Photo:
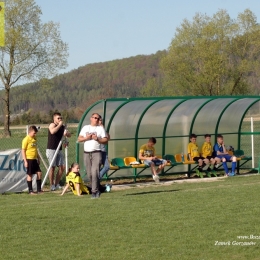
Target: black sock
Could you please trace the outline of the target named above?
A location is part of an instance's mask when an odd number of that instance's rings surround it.
[[[41,190],[41,179],[37,180],[36,179],[37,187],[37,192],[40,192]]]
[[[28,189],[29,194],[30,193],[33,192],[32,183],[32,181],[27,181]]]

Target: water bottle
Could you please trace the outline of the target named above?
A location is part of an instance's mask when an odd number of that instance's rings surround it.
[[[184,155],[182,151],[181,156],[182,162],[184,162]]]

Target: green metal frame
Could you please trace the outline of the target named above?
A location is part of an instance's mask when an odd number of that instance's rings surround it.
[[[212,98],[207,100],[198,108],[198,109],[194,115],[190,126],[189,137],[192,133],[192,130],[196,119],[198,114],[205,105],[215,99]],[[196,170],[197,166],[196,164],[193,168],[191,164],[189,164],[188,167],[188,176],[189,178],[191,174],[194,170],[195,168]]]
[[[175,105],[170,112],[167,118],[166,119],[166,120],[163,131],[163,137],[165,137],[165,134],[167,129],[168,123],[171,117],[171,116],[176,109],[178,107],[183,103],[188,100],[186,99],[182,99],[184,100],[180,100],[180,102]],[[163,155],[165,152],[165,138],[163,138],[163,142],[162,151]]]
[[[137,125],[135,133],[135,142],[134,153],[136,158],[138,159],[138,153],[137,155],[138,150],[138,146],[137,148],[138,142],[138,134],[141,122],[144,116],[148,109],[156,103],[160,101],[158,100],[154,100],[156,101],[151,102],[144,110],[141,114],[139,119]],[[147,167],[144,168],[138,171],[138,168],[133,168],[134,181],[136,182],[136,179]]]
[[[220,114],[216,124],[215,131],[215,143],[217,140],[217,136],[219,124],[222,117],[222,116],[226,110],[230,105],[240,99],[233,97],[231,98],[235,98],[231,101],[225,106]]]
[[[244,117],[250,108],[256,103],[260,101],[260,96],[195,96],[197,97],[189,96],[185,97],[184,96],[180,96],[176,97],[160,97],[138,98],[116,98],[100,100],[91,105],[85,112],[80,120],[79,125],[77,131],[77,136],[82,128],[83,121],[85,120],[85,116],[96,106],[103,102],[103,120],[105,124],[107,114],[106,112],[107,106],[107,102],[122,101],[122,102],[112,113],[109,121],[107,125],[107,131],[109,132],[111,126],[114,118],[120,109],[122,109],[127,104],[133,101],[138,101],[151,100],[151,103],[146,106],[140,115],[137,123],[135,132],[134,137],[119,138],[113,137],[112,141],[127,140],[134,140],[134,155],[137,159],[138,155],[138,140],[142,139],[146,139],[149,137],[138,137],[139,132],[141,123],[146,112],[155,104],[163,100],[179,100],[170,111],[166,119],[163,128],[162,136],[154,137],[158,138],[162,138],[162,156],[165,152],[166,148],[166,142],[168,138],[177,137],[177,136],[166,136],[166,133],[169,121],[173,114],[175,110],[185,102],[191,99],[206,99],[199,107],[191,119],[189,134],[191,134],[197,117],[204,106],[210,102],[216,99],[231,99],[223,108],[219,114],[215,127],[214,133],[215,135],[215,142],[218,133],[219,127],[222,117],[231,104],[241,99],[249,98],[249,105],[245,108],[242,116],[240,120],[239,125],[238,132],[222,133],[220,134],[237,134],[238,142],[238,149],[240,149],[241,143],[241,135],[260,135],[260,132],[241,132],[242,125]],[[142,171],[137,171],[138,168],[133,168],[133,176],[135,180],[145,168],[140,170]],[[79,162],[79,143],[76,146],[76,161]],[[188,164],[188,174],[194,169]],[[109,177],[118,170],[116,170],[111,173],[107,176]],[[254,99],[250,104],[250,98]],[[165,173],[169,171],[169,169],[166,170]],[[184,137],[181,134],[179,137]],[[133,178],[130,175],[129,178]]]
[[[240,149],[240,144],[241,146],[240,141],[241,136],[242,132],[241,134],[241,129],[243,121],[244,118],[249,109],[256,103],[260,101],[260,98],[257,99],[257,100],[250,104],[244,112],[242,116],[239,124],[238,133],[238,149]]]

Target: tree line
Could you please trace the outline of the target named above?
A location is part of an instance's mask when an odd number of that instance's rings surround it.
[[[158,76],[159,70],[159,64],[161,59],[166,53],[166,51],[159,51],[155,54],[147,55],[140,55],[133,57],[113,61],[90,64],[55,77],[51,79],[43,79],[34,83],[27,84],[12,88],[10,95],[10,108],[12,117],[11,124],[24,123],[28,123],[29,117],[31,122],[39,123],[47,120],[49,112],[54,110],[65,111],[69,115],[68,120],[71,122],[78,122],[88,106],[100,99],[123,97],[136,97],[140,96],[140,91],[146,83],[149,78]],[[4,94],[0,90],[0,95]]]
[[[13,124],[48,123],[50,112],[57,110],[67,114],[68,122],[78,122],[87,107],[100,99],[123,97],[169,96],[204,95],[210,96],[229,95],[259,95],[260,91],[259,83],[260,53],[260,26],[257,22],[257,18],[251,10],[247,9],[243,12],[238,14],[236,19],[232,19],[226,10],[220,10],[211,16],[204,14],[197,13],[191,21],[184,19],[180,26],[176,28],[176,32],[167,50],[163,50],[151,55],[140,55],[123,59],[99,63],[89,64],[52,78],[46,77],[32,83],[14,87],[10,93],[10,112]],[[3,113],[1,124],[6,114],[6,103],[0,102],[0,108]],[[6,91],[0,91],[0,97],[5,100]]]

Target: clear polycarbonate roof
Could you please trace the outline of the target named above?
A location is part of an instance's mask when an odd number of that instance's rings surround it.
[[[189,142],[189,135],[194,132],[198,137],[196,142],[200,145],[203,143],[205,134],[211,134],[213,144],[218,133],[222,134],[226,143],[241,150],[241,129],[243,120],[252,106],[255,107],[259,103],[260,97],[256,96],[245,97],[241,96],[229,96],[225,97],[215,96],[202,96],[200,97],[165,97],[143,98],[129,98],[100,100],[88,108],[85,112],[78,126],[78,134],[83,126],[90,123],[90,116],[94,113],[99,113],[103,118],[105,123],[105,127],[111,138],[108,145],[108,154],[109,158],[132,156],[137,157],[140,145],[146,143],[150,137],[156,137],[157,143],[155,146],[157,154],[163,155],[169,153],[174,154],[187,151],[187,146]],[[77,157],[78,161],[82,161],[83,147],[82,143],[77,145]]]

